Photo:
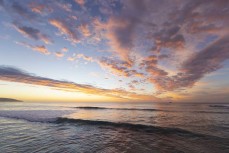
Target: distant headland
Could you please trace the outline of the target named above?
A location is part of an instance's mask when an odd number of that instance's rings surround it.
[[[23,102],[20,100],[9,98],[0,98],[0,102]]]

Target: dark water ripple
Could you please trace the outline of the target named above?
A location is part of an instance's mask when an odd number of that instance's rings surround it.
[[[106,121],[90,120],[77,119],[73,119],[60,117],[53,123],[74,123],[91,125],[95,125],[100,126],[100,125],[105,126],[111,126],[117,128],[125,128],[129,130],[140,131],[148,132],[151,133],[168,134],[180,135],[192,137],[194,136],[201,137],[206,137],[206,135],[195,133],[186,130],[175,128],[171,128],[155,126],[146,125],[138,124],[122,123],[118,123]]]
[[[194,133],[185,130],[147,126],[139,125],[130,125],[119,123],[111,123],[84,121],[74,121],[63,118],[59,118],[55,123],[47,123],[31,122],[20,120],[0,118],[1,123],[0,130],[5,126],[9,127],[4,132],[0,132],[1,136],[0,143],[0,152],[5,153],[17,152],[18,153],[24,153],[28,152],[31,153],[39,152],[43,153],[50,152],[60,153],[65,152],[69,153],[86,152],[101,152],[108,153],[123,152],[132,153],[143,152],[184,153],[200,152],[219,153],[225,153],[229,151],[228,144],[228,139],[222,139]]]

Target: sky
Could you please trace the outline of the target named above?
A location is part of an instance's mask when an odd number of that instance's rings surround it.
[[[229,0],[223,0],[115,0],[35,0],[0,0],[0,97],[14,98],[26,101],[75,102],[193,102],[229,102]]]

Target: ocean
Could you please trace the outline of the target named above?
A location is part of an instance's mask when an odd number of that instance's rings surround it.
[[[229,104],[185,103],[43,103],[21,102],[0,102],[0,153],[80,153],[92,153],[96,152],[103,153],[151,153],[222,153],[229,153]]]

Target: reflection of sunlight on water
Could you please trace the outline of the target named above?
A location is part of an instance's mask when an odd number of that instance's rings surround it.
[[[150,117],[155,115],[155,112],[146,112],[134,110],[124,110],[126,111],[120,110],[113,110],[107,109],[109,110],[78,110],[74,113],[69,115],[65,115],[64,117],[76,119],[91,120],[109,121],[112,122],[130,123],[135,124],[141,124],[152,125],[152,123],[147,119]]]

